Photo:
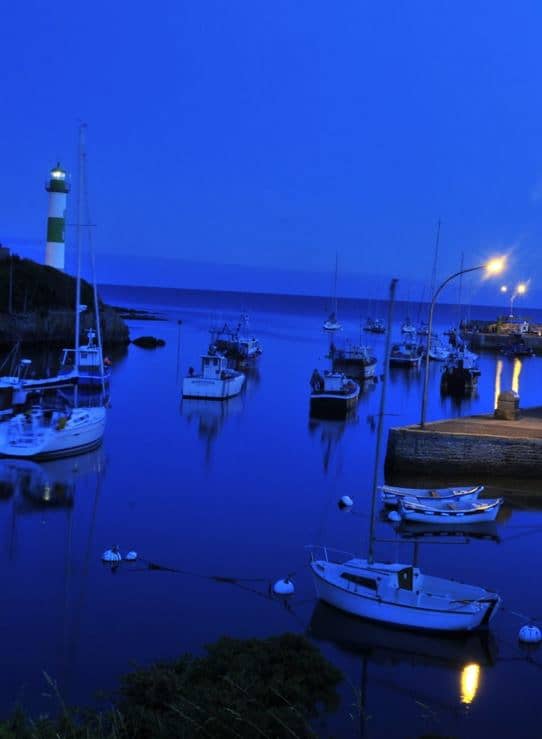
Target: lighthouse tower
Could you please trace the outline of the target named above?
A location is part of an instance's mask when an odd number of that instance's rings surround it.
[[[66,173],[58,164],[50,171],[50,177],[45,189],[49,194],[49,200],[47,230],[47,239],[45,255],[45,265],[54,267],[60,270],[64,270],[65,258],[65,239],[64,235],[67,194],[69,190],[69,185],[66,178]]]

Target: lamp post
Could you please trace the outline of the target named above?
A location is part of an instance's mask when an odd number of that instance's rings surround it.
[[[438,296],[445,286],[455,278],[467,273],[481,270],[485,270],[490,275],[495,275],[500,273],[504,268],[505,261],[503,257],[493,259],[486,263],[474,267],[463,269],[449,276],[442,282],[433,295],[430,306],[428,325],[428,331],[424,370],[424,377],[422,397],[420,424],[421,429],[425,427],[427,400],[429,373],[429,365],[430,361],[429,352],[431,341],[433,317],[436,300]]]

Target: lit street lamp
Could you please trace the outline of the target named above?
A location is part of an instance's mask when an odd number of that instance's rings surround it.
[[[515,298],[526,293],[527,289],[527,283],[518,283],[510,299],[510,313],[509,317],[513,319],[513,305]]]
[[[474,267],[461,270],[451,275],[442,282],[433,295],[430,307],[428,323],[428,332],[425,358],[424,375],[421,410],[420,427],[424,428],[425,424],[427,400],[430,358],[429,353],[432,331],[433,316],[436,299],[444,287],[455,278],[464,274],[480,270],[485,270],[488,276],[494,276],[499,274],[505,269],[505,257],[501,257],[492,259],[485,263]]]

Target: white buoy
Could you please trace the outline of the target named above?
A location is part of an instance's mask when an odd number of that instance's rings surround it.
[[[113,563],[118,563],[122,560],[122,556],[117,546],[115,546],[103,552],[102,557],[102,562]]]
[[[342,508],[348,508],[352,507],[354,503],[353,499],[350,496],[346,495],[340,498],[339,503],[339,507]]]
[[[401,520],[401,516],[399,512],[394,510],[393,510],[389,512],[387,517],[390,522],[400,522]]]
[[[292,595],[295,591],[295,587],[293,582],[289,576],[275,582],[273,586],[273,591],[276,595],[287,596]]]
[[[537,626],[530,624],[521,627],[518,635],[519,641],[528,644],[538,644],[542,639],[542,634],[541,630]]]
[[[125,560],[128,561],[133,561],[137,560],[138,556],[137,552],[135,551],[129,551],[125,556]]]

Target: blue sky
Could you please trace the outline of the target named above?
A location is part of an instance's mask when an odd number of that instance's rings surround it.
[[[0,241],[38,259],[42,259],[47,204],[42,182],[57,158],[73,171],[76,158],[77,122],[88,123],[89,181],[100,277],[103,281],[201,287],[222,285],[248,290],[329,291],[336,250],[340,260],[339,291],[380,292],[393,273],[414,293],[430,278],[436,222],[442,219],[440,276],[457,269],[462,251],[469,266],[505,249],[512,256],[507,282],[530,278],[533,300],[542,281],[538,257],[542,228],[542,127],[541,68],[542,6],[528,0],[517,4],[455,0],[392,2],[297,0],[160,1],[156,4],[96,1],[87,4],[30,0],[2,8],[3,56],[0,83],[3,98]],[[497,289],[486,285],[480,295],[490,300]]]

